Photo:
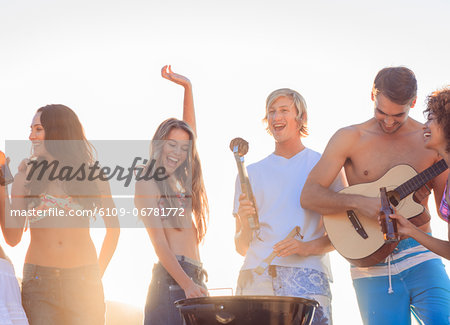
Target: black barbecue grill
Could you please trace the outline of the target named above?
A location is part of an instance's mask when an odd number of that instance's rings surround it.
[[[179,309],[187,325],[208,325],[219,324],[242,325],[310,325],[316,308],[318,307],[319,303],[313,300],[294,297],[270,296],[219,296],[215,297],[206,297],[185,299],[174,302]]]

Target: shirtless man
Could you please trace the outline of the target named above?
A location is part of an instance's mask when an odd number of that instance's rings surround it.
[[[374,117],[363,123],[339,129],[330,140],[321,159],[310,173],[302,192],[301,203],[304,208],[314,210],[322,214],[331,214],[352,210],[377,219],[380,208],[380,200],[359,195],[342,194],[331,191],[328,187],[342,168],[344,167],[349,185],[371,182],[380,178],[391,168],[400,164],[409,164],[419,173],[440,159],[435,152],[424,148],[422,124],[408,116],[409,111],[416,104],[417,83],[413,71],[403,67],[383,68],[377,75],[374,82],[371,97],[374,104]],[[401,241],[391,256],[390,266],[385,262],[366,268],[352,266],[351,272],[361,314],[365,324],[410,324],[410,310],[419,318],[427,324],[449,324],[450,283],[440,258],[409,237]],[[434,192],[437,206],[442,195],[447,174],[443,173],[427,184]],[[420,227],[423,231],[431,233],[429,222]],[[427,208],[427,196],[420,201]],[[391,282],[393,291],[388,294],[388,286]]]

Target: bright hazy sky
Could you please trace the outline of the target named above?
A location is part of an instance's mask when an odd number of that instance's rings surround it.
[[[374,113],[369,91],[377,71],[386,66],[405,65],[416,73],[419,86],[418,103],[410,115],[422,122],[425,96],[435,89],[450,83],[449,45],[448,41],[450,2],[446,0],[358,1],[349,0],[287,1],[143,1],[133,0],[85,1],[0,0],[0,103],[2,118],[0,149],[4,149],[6,139],[27,139],[31,120],[36,109],[49,103],[62,103],[75,110],[83,124],[89,139],[106,139],[149,140],[160,122],[170,116],[181,118],[183,90],[159,76],[164,64],[172,64],[173,70],[190,78],[194,88],[200,153],[211,209],[210,229],[202,251],[202,258],[210,276],[209,288],[234,287],[242,259],[233,249],[234,221],[231,214],[236,167],[228,145],[232,137],[241,136],[250,142],[250,150],[246,158],[247,163],[255,162],[273,151],[273,140],[266,134],[262,121],[266,96],[274,89],[288,87],[298,90],[305,98],[308,105],[310,135],[304,142],[313,149],[322,151],[331,135],[341,127],[366,120]],[[157,260],[144,229],[123,230],[117,251],[104,277],[105,297],[143,307],[153,264]],[[333,287],[334,324],[361,324],[346,261],[334,252],[331,258],[335,281]],[[28,240],[27,234],[20,246],[6,249],[20,275]],[[435,235],[446,238],[446,226],[432,210]],[[92,232],[98,246],[101,241],[101,229]]]

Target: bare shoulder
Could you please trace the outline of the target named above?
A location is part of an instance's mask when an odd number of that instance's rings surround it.
[[[145,195],[146,194],[159,195],[160,192],[155,180],[153,179],[149,180],[141,179],[136,181],[135,186],[135,193],[137,194],[141,194]]]
[[[320,159],[310,173],[308,179],[310,183],[317,183],[324,187],[329,187],[330,185],[336,178],[342,168],[346,163],[354,154],[354,149],[360,141],[361,135],[361,130],[359,125],[352,125],[340,129],[331,137]]]
[[[156,180],[145,180],[141,179],[136,181],[135,187],[135,191],[134,200],[136,207],[156,207],[161,196],[160,191],[155,181]]]
[[[362,130],[364,124],[358,124],[354,125],[351,125],[340,129],[335,133],[334,137],[337,137],[341,139],[346,140],[354,141],[360,138],[361,134],[361,128]]]
[[[414,130],[417,130],[422,131],[423,129],[424,124],[416,120],[411,117],[409,117],[408,121],[410,124],[410,128]]]
[[[397,140],[402,143],[406,144],[409,148],[413,148],[418,151],[415,156],[417,156],[420,152],[422,157],[424,155],[430,157],[437,157],[437,153],[435,151],[425,148],[424,144],[423,129],[424,125],[421,123],[411,118],[409,118],[406,126],[402,131]]]
[[[361,125],[352,125],[340,129],[334,134],[330,140],[324,153],[325,156],[329,152],[343,152],[341,151],[347,152],[357,144],[360,140],[362,132],[361,131],[362,128]]]

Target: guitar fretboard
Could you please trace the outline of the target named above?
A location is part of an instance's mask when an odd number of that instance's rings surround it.
[[[400,199],[403,199],[411,193],[417,190],[424,185],[430,180],[437,176],[446,170],[448,167],[444,159],[442,159],[406,182],[396,188],[395,191],[400,195]]]

